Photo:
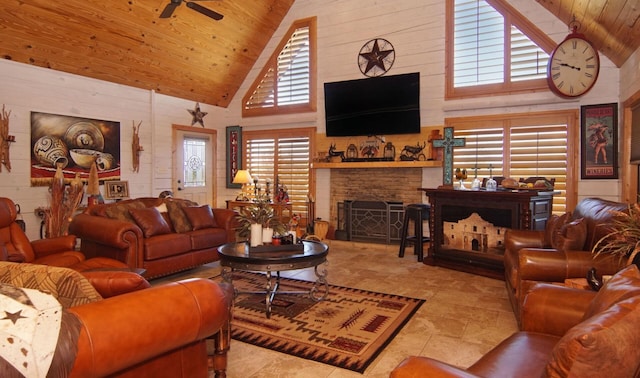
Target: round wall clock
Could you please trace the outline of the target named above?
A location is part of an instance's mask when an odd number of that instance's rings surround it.
[[[596,81],[599,73],[600,65],[598,52],[590,42],[581,34],[576,32],[575,26],[572,32],[554,49],[550,55],[547,68],[547,81],[550,89],[556,94],[561,97],[568,98],[573,98],[581,96],[585,94],[592,88]]]
[[[395,60],[395,52],[391,42],[381,38],[377,38],[369,41],[362,46],[358,55],[358,64],[361,71],[365,76],[374,77],[383,75],[389,71]]]

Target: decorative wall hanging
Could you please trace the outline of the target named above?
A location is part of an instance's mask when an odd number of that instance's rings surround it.
[[[234,184],[233,181],[238,170],[241,169],[242,163],[242,158],[241,154],[242,150],[242,128],[239,126],[228,126],[226,129],[226,149],[227,153],[226,166],[226,188],[241,188],[243,184]]]
[[[129,194],[128,181],[110,181],[105,184],[106,189],[105,198],[110,199],[119,199],[128,198]]]
[[[392,44],[386,40],[381,38],[377,38],[369,41],[362,46],[358,55],[358,64],[361,71],[365,76],[372,77],[382,76],[389,71],[395,60],[395,52]]]
[[[9,134],[9,118],[11,111],[5,111],[5,106],[3,103],[2,112],[0,115],[0,173],[2,170],[2,165],[4,165],[10,173],[11,169],[10,154],[9,155],[10,144],[15,141],[15,136]]]
[[[581,106],[581,179],[618,179],[617,151],[617,138],[618,128],[617,119],[618,107],[617,103],[609,103],[611,104],[591,105]]]
[[[91,166],[95,161],[97,167],[100,180],[120,180],[120,123],[116,122],[36,112],[31,112],[31,186],[48,186],[55,173],[57,167],[61,167],[65,179],[74,178],[78,172],[83,181],[88,179]]]
[[[192,127],[195,123],[199,123],[203,128],[204,126],[204,122],[203,118],[208,114],[207,112],[203,112],[201,111],[199,103],[197,103],[194,110],[188,110],[188,111],[192,116],[192,120],[191,125]]]
[[[140,145],[139,132],[141,125],[142,121],[140,121],[136,127],[135,122],[133,122],[133,129],[132,146],[132,150],[133,172],[139,172],[140,156],[141,152],[145,149]]]

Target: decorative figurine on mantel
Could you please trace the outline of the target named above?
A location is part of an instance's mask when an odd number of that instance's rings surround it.
[[[422,152],[427,145],[426,140],[422,146],[418,141],[417,145],[413,146],[405,145],[402,151],[401,150],[400,160],[405,161],[427,161],[426,155]]]
[[[329,161],[330,161],[334,160],[331,158],[336,157],[340,157],[342,162],[343,161],[345,160],[345,156],[344,151],[337,151],[336,148],[335,144],[332,143],[328,151],[328,157]]]
[[[455,176],[459,181],[459,185],[458,189],[461,190],[467,190],[467,189],[464,184],[464,181],[467,177],[467,173],[466,169],[464,169],[456,168],[455,172]]]

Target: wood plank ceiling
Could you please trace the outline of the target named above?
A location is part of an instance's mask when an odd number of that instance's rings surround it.
[[[617,67],[621,67],[634,51],[640,47],[640,0],[535,0],[566,24],[569,25],[574,18],[580,25],[578,31],[586,36],[599,51],[603,55],[609,58]]]
[[[162,20],[159,16],[170,0],[1,0],[0,5],[0,56],[7,59],[149,90],[168,95],[223,107],[228,105],[291,6],[295,0],[223,0],[197,1],[202,5],[225,16],[222,20],[217,21],[187,7],[184,1],[177,7],[171,17]]]
[[[1,0],[0,5],[0,56],[7,59],[149,90],[168,95],[223,107],[227,107],[257,59],[295,0],[201,0],[199,4],[224,15],[222,20],[216,21],[187,7],[184,2],[177,7],[171,18],[161,20],[160,13],[171,0]],[[640,0],[535,0],[568,25],[574,17],[581,25],[579,31],[587,36],[602,53],[620,67],[640,45]]]

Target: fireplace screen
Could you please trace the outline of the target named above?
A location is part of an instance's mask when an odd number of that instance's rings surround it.
[[[339,225],[344,225],[347,237],[347,240],[388,244],[399,243],[403,226],[404,208],[402,202],[368,201],[345,201],[337,207],[343,208],[344,223],[341,218],[337,221]]]

